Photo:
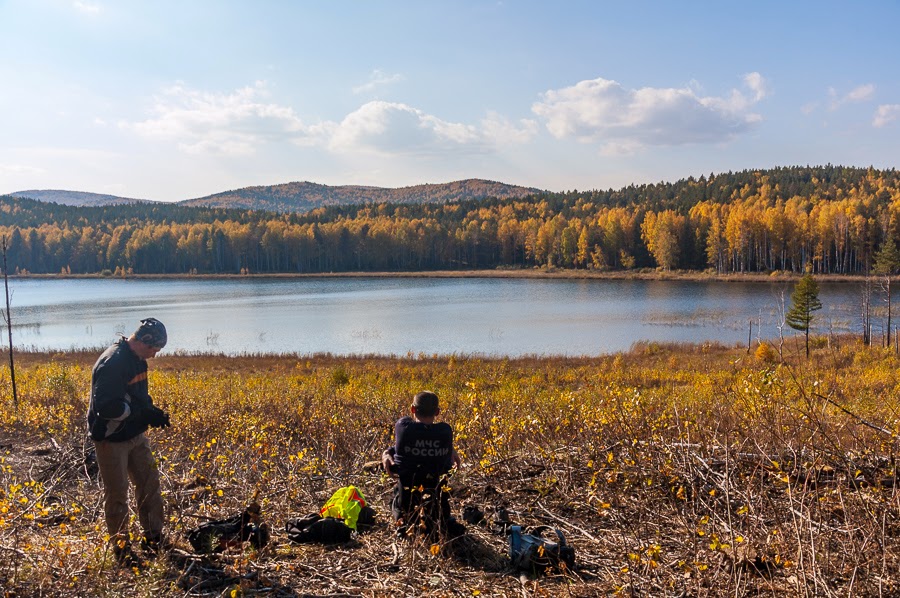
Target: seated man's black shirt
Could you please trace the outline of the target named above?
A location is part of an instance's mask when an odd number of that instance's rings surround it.
[[[453,434],[451,426],[444,422],[428,424],[417,422],[412,417],[403,417],[395,425],[395,445],[394,457],[395,469],[404,484],[419,484],[435,480],[452,468]]]

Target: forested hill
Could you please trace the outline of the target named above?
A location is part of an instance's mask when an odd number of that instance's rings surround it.
[[[285,184],[249,187],[215,194],[199,198],[174,202],[182,206],[282,212],[304,212],[320,207],[372,203],[442,203],[493,197],[520,198],[537,193],[541,190],[479,179],[468,179],[440,184],[428,184],[399,188],[387,188],[367,186],[331,186],[307,182],[293,182]],[[76,191],[54,190],[29,190],[11,193],[12,196],[72,206],[95,207],[144,203],[162,203],[144,199],[133,199],[109,195]]]
[[[100,230],[126,225],[137,228],[165,223],[183,225],[212,223],[216,221],[244,223],[260,221],[278,217],[271,213],[218,208],[186,207],[174,203],[152,202],[80,206],[54,203],[10,196],[0,196],[0,229],[16,229],[23,230],[35,228],[57,227],[61,230],[79,230],[85,227]]]
[[[105,194],[62,190],[26,190],[9,194],[15,197],[32,199],[40,201],[72,206],[98,206],[119,205],[146,202],[150,200],[127,198]]]
[[[618,270],[646,267],[741,272],[785,271],[851,274],[871,272],[877,257],[900,242],[900,173],[895,169],[852,168],[828,165],[715,174],[668,183],[634,185],[618,190],[542,192],[522,197],[497,196],[440,203],[366,203],[319,207],[304,213],[190,207],[155,202],[97,207],[74,207],[9,197],[0,197],[0,235],[7,236],[9,271],[40,273],[253,273],[480,269],[501,267]]]
[[[493,197],[508,198],[523,198],[540,190],[479,179],[468,179],[444,184],[428,184],[399,188],[386,188],[366,186],[331,186],[306,182],[295,182],[279,185],[250,187],[179,202],[181,205],[275,211],[280,212],[305,212],[319,207],[373,203],[396,203],[400,204],[421,203],[442,203]]]

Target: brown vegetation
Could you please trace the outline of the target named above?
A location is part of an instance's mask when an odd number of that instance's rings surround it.
[[[473,359],[419,356],[404,358],[174,356],[154,359],[150,391],[172,415],[173,428],[150,432],[159,455],[171,530],[179,547],[139,572],[117,569],[104,545],[99,488],[83,433],[83,418],[92,354],[18,355],[21,406],[13,411],[6,378],[0,377],[2,460],[0,472],[0,578],[10,595],[248,595],[303,596],[738,595],[897,595],[900,560],[900,506],[895,458],[900,381],[897,356],[889,350],[818,341],[810,361],[762,345],[752,354],[736,347],[641,344],[628,353],[592,359]],[[578,552],[575,570],[547,575],[521,574],[508,568],[505,536],[471,525],[468,537],[445,545],[397,538],[386,519],[391,480],[366,467],[390,440],[391,426],[415,391],[429,387],[440,394],[466,466],[452,477],[455,512],[473,504],[491,513],[503,506],[517,524],[558,526]],[[335,488],[353,483],[362,489],[383,522],[376,530],[337,547],[288,544],[282,532],[286,519],[317,510]],[[206,518],[232,515],[258,491],[275,543],[258,552],[245,545],[215,557],[192,557],[183,537]]]

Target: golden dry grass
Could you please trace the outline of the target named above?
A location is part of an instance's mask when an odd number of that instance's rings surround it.
[[[160,460],[170,530],[183,550],[185,532],[207,518],[235,514],[258,490],[265,518],[274,528],[273,544],[258,553],[246,546],[217,557],[194,559],[177,550],[139,572],[115,568],[105,547],[100,491],[82,429],[93,354],[17,354],[18,410],[13,407],[7,370],[0,374],[0,581],[8,595],[174,595],[377,596],[664,595],[681,596],[810,595],[870,596],[900,594],[900,505],[896,485],[896,427],[900,394],[897,356],[889,350],[863,347],[848,339],[830,346],[819,339],[811,361],[765,349],[645,344],[627,353],[594,359],[528,359],[280,357],[164,356],[152,361],[151,393],[172,415],[173,427],[150,433]],[[506,507],[517,524],[558,526],[578,552],[575,571],[534,577],[510,570],[506,556],[506,537],[473,525],[467,538],[436,550],[428,542],[397,539],[387,521],[391,480],[367,467],[390,441],[392,425],[418,389],[438,391],[466,466],[452,478],[455,512],[470,503],[488,511]],[[282,532],[286,519],[318,510],[334,489],[351,483],[362,489],[384,524],[343,546],[290,545]]]

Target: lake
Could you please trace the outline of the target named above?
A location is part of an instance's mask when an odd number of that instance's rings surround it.
[[[170,337],[165,352],[244,354],[265,353],[310,354],[314,353],[404,355],[457,354],[495,356],[551,355],[594,356],[629,349],[635,341],[747,343],[751,320],[754,340],[777,338],[783,296],[788,308],[793,282],[689,282],[681,281],[359,277],[355,278],[103,279],[10,279],[14,346],[42,350],[106,347],[119,335],[132,333],[141,317],[155,316],[166,324]],[[818,312],[814,332],[860,331],[861,293],[859,283],[821,284],[822,311]],[[785,335],[798,334],[786,328]]]

